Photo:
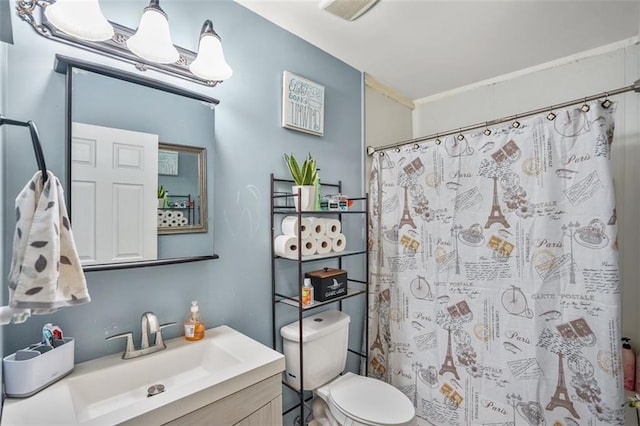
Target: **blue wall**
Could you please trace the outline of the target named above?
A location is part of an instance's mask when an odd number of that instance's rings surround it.
[[[205,93],[222,100],[215,112],[215,133],[209,159],[214,162],[214,172],[208,183],[214,186],[214,250],[221,258],[213,261],[125,270],[86,273],[92,303],[63,310],[55,314],[33,318],[24,324],[5,326],[3,353],[8,354],[39,339],[41,325],[48,321],[60,325],[67,335],[77,338],[76,363],[123,350],[123,342],[103,340],[106,336],[128,330],[139,331],[141,313],[147,310],[155,311],[161,322],[182,321],[192,300],[198,300],[208,326],[226,324],[266,344],[271,345],[271,326],[269,173],[286,177],[283,152],[304,156],[310,151],[317,159],[325,181],[343,180],[346,194],[360,194],[362,186],[361,73],[231,1],[186,2],[166,0],[162,4],[169,17],[175,43],[195,51],[200,26],[205,18],[212,18],[216,29],[222,38],[227,59],[234,69],[233,77],[216,88],[207,88],[150,72],[149,76]],[[14,14],[13,23],[15,44],[8,47],[8,66],[7,115],[22,120],[34,120],[39,127],[49,168],[58,176],[64,176],[64,105],[65,87],[64,76],[53,71],[54,54],[58,53],[133,71],[129,65],[41,38]],[[326,89],[325,130],[324,138],[280,128],[282,73],[285,69],[324,85]],[[13,231],[13,199],[36,169],[27,133],[20,129],[7,129],[2,174],[5,192],[3,237],[5,253],[10,253]],[[103,1],[102,6],[107,18],[135,28],[145,1]],[[355,225],[349,236],[355,246],[365,233]],[[168,338],[179,336],[182,331],[176,327],[167,329]],[[7,272],[10,258],[7,254],[3,262]],[[294,272],[294,268],[286,265],[284,273]]]

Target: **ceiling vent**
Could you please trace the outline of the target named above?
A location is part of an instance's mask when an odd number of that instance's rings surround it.
[[[318,7],[330,13],[348,21],[353,21],[362,15],[378,2],[378,0],[322,0]]]

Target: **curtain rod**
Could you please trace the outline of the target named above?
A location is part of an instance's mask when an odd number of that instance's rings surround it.
[[[565,108],[570,106],[588,102],[604,97],[613,96],[631,91],[640,92],[640,79],[635,81],[632,85],[590,96],[573,100],[544,108],[540,108],[526,112],[467,126],[445,132],[440,132],[421,137],[416,138],[378,147],[366,146],[367,154],[370,156],[377,152],[399,147],[414,143],[416,144],[431,139],[437,139],[443,137],[470,131],[510,121],[516,121],[520,118],[524,118],[539,114],[546,112],[551,112],[555,109]]]

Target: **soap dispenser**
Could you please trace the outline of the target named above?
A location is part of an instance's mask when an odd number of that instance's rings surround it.
[[[184,327],[185,339],[189,341],[195,341],[203,339],[205,335],[205,325],[203,320],[199,312],[199,307],[197,301],[192,301],[192,305],[190,308],[190,313],[186,319],[184,323]]]

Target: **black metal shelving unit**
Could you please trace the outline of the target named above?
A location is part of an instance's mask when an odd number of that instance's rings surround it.
[[[184,203],[187,205],[184,207],[158,207],[158,210],[178,210],[186,212],[186,216],[185,216],[188,220],[188,225],[192,225],[196,224],[195,210],[195,200],[192,201],[191,194],[183,195],[171,195],[171,193],[168,198],[173,199],[181,200],[179,199],[185,199]],[[175,204],[174,202],[170,204]]]
[[[364,206],[364,210],[328,211],[297,211],[293,205],[283,205],[282,203],[292,203],[296,196],[301,201],[301,194],[288,191],[282,192],[277,192],[275,187],[294,184],[293,180],[275,178],[271,173],[270,178],[271,255],[272,313],[272,349],[277,350],[278,337],[276,320],[277,314],[276,309],[279,304],[290,306],[298,309],[300,357],[300,387],[299,391],[289,385],[283,379],[283,385],[298,395],[299,403],[283,411],[283,415],[298,409],[300,410],[300,424],[304,424],[305,418],[305,402],[309,401],[312,397],[305,398],[303,387],[304,380],[303,359],[303,326],[302,322],[306,312],[337,302],[339,310],[343,309],[343,300],[358,296],[365,296],[365,317],[364,324],[365,342],[368,342],[368,278],[369,274],[368,253],[366,241],[368,229],[369,211],[368,197],[348,197],[350,201]],[[274,249],[274,243],[276,235],[276,218],[296,214],[299,224],[303,216],[311,216],[320,217],[324,216],[337,217],[342,223],[343,215],[364,215],[364,239],[361,250],[346,250],[339,253],[333,252],[323,255],[302,256],[302,247],[298,247],[297,259],[293,259],[277,256]],[[304,278],[303,265],[308,262],[320,262],[324,260],[337,260],[339,269],[342,269],[342,258],[351,256],[363,256],[365,265],[364,270],[365,280],[350,279],[347,273],[348,290],[346,295],[327,301],[321,302],[316,300],[313,305],[305,307],[300,303],[301,293],[301,284]],[[297,262],[297,295],[283,294],[277,290],[277,281],[276,266],[277,262]],[[321,182],[321,188],[335,188],[338,193],[342,193],[342,181],[336,183]],[[365,362],[365,375],[368,368],[365,354],[349,348],[349,352],[361,357]],[[298,228],[298,241],[302,241],[302,229]],[[349,287],[350,282],[362,288],[356,289]]]

